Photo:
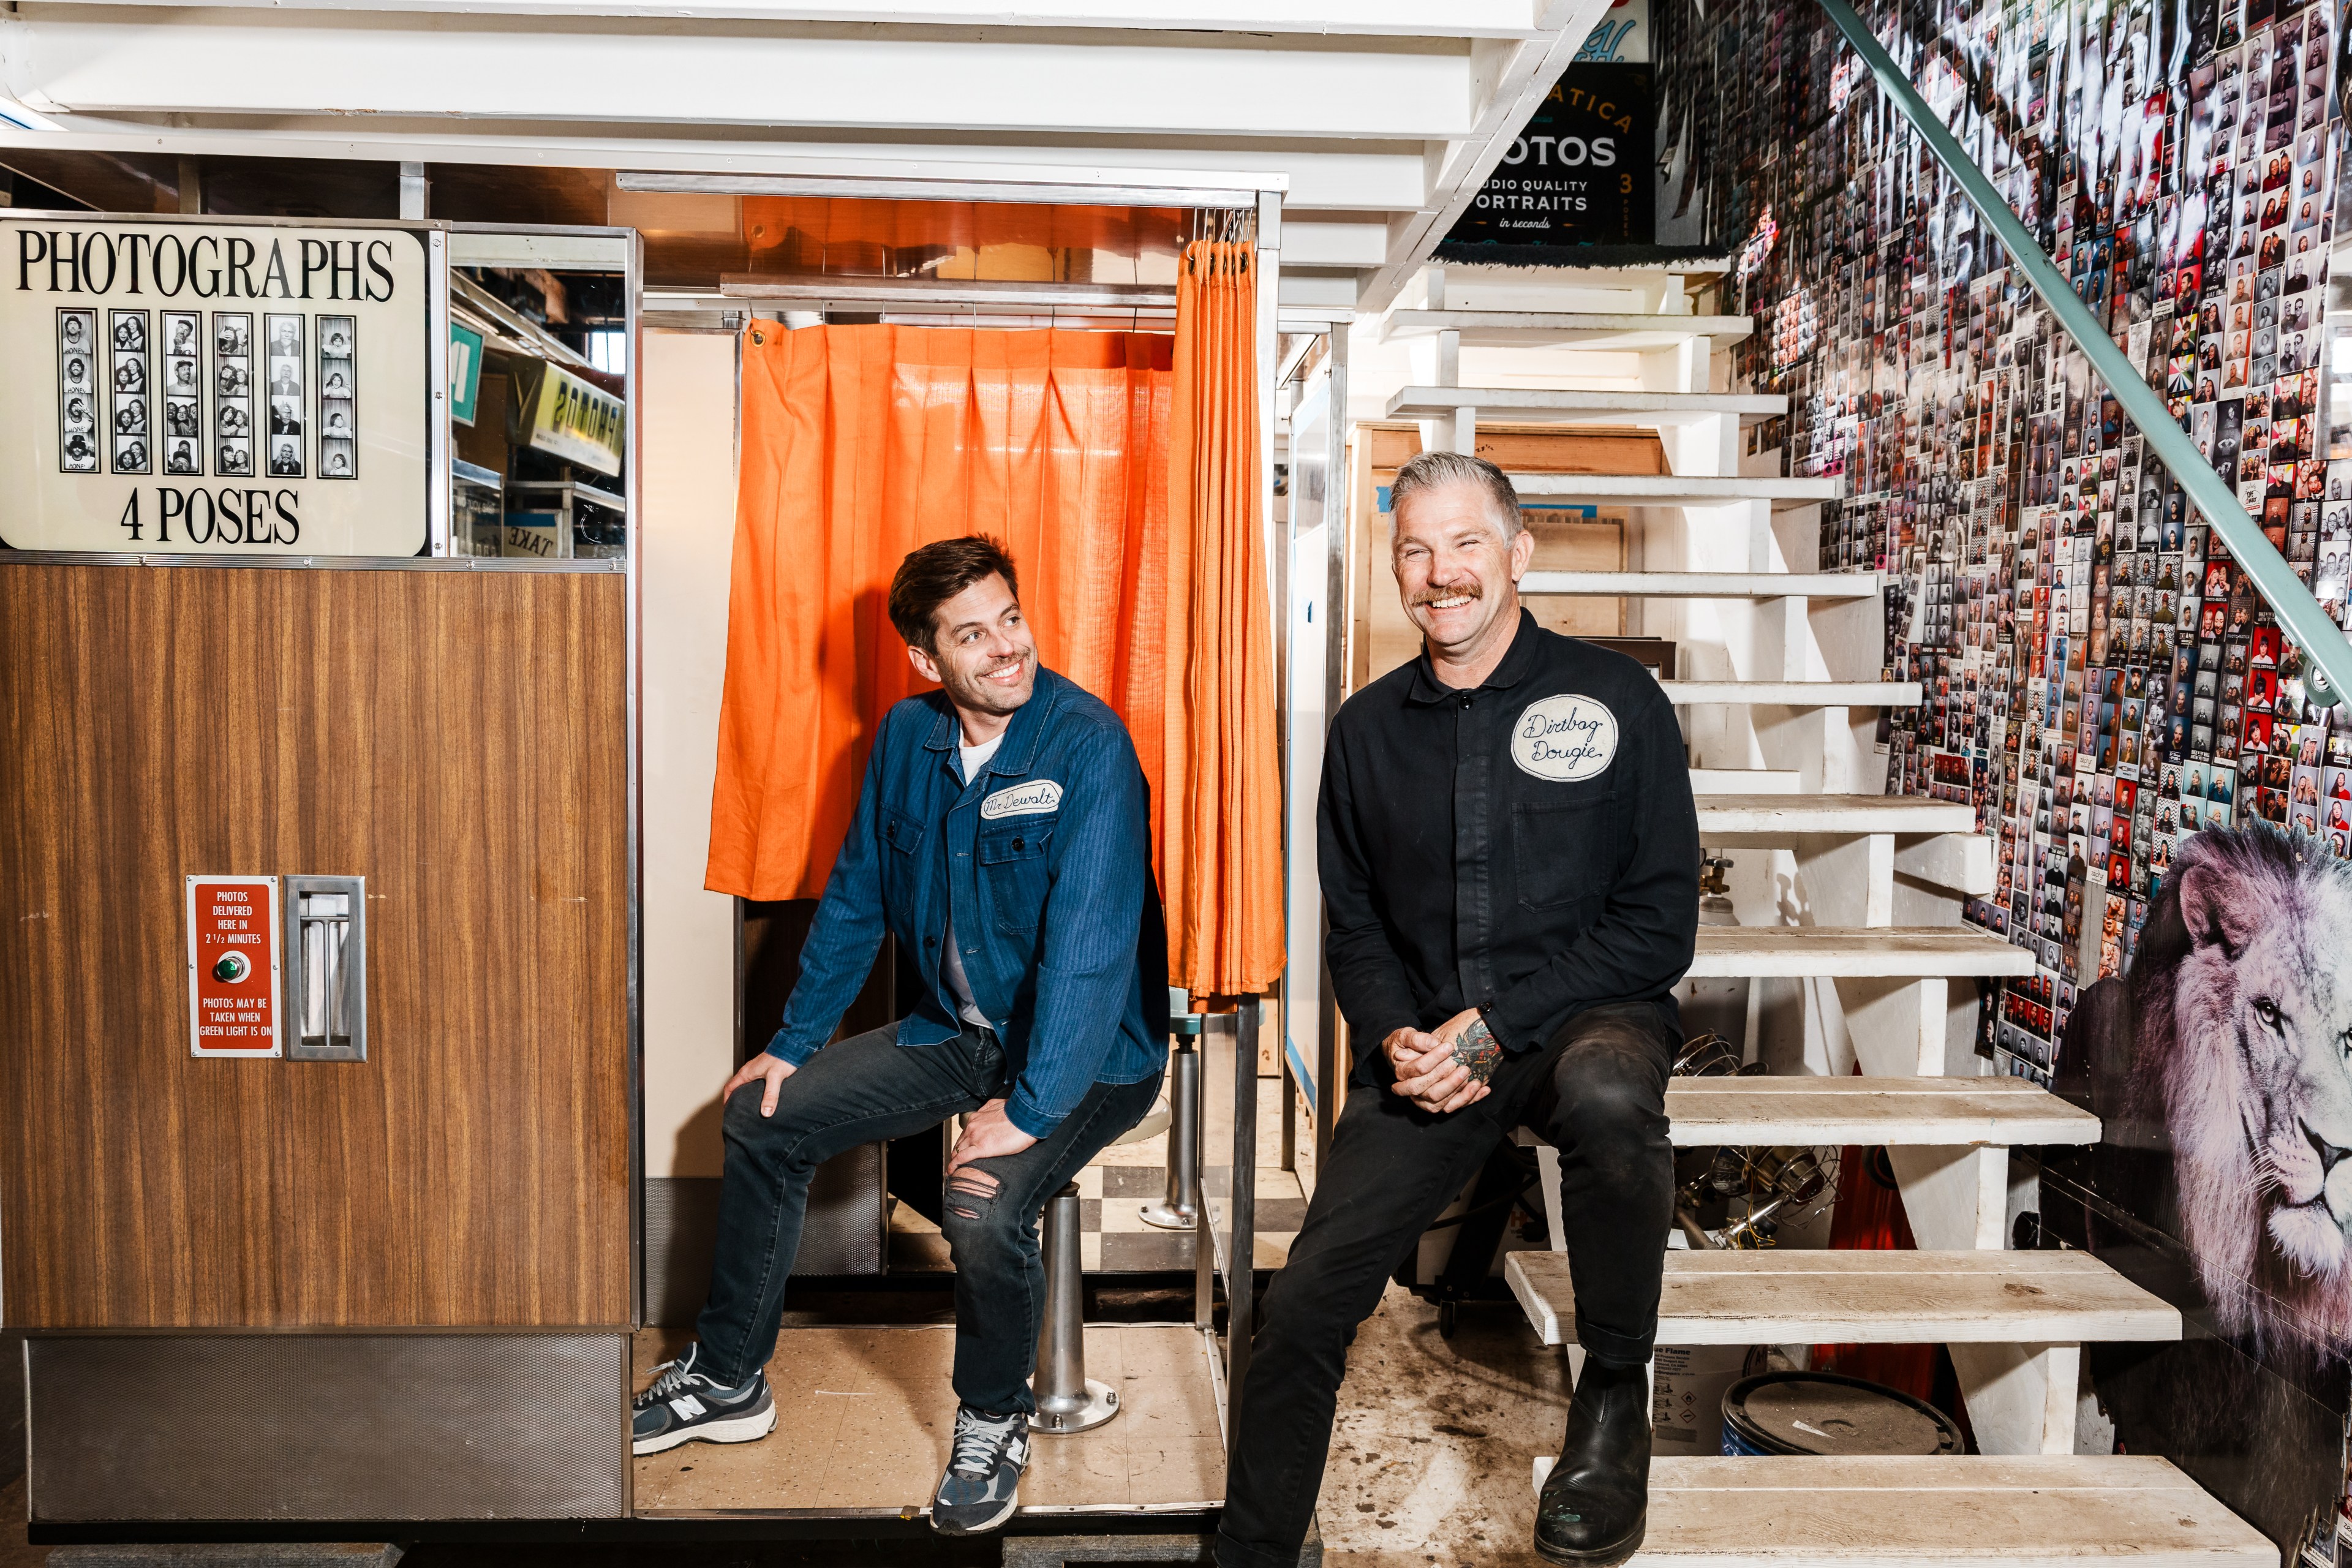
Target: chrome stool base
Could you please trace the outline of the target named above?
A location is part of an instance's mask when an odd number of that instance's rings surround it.
[[[1073,1181],[1048,1200],[1041,1220],[1041,1250],[1047,1296],[1031,1386],[1038,1408],[1027,1420],[1031,1432],[1066,1435],[1087,1431],[1111,1419],[1119,1408],[1118,1394],[1103,1383],[1087,1378],[1084,1362],[1083,1277],[1080,1253],[1081,1209],[1077,1185]]]
[[[1080,1433],[1104,1424],[1118,1413],[1118,1394],[1099,1380],[1087,1379],[1083,1384],[1084,1398],[1073,1395],[1040,1396],[1038,1411],[1028,1418],[1032,1432],[1064,1434]]]

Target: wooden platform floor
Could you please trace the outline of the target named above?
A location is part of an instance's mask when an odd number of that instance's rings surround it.
[[[779,1405],[779,1426],[767,1439],[742,1445],[691,1444],[635,1461],[635,1502],[639,1514],[926,1509],[947,1458],[955,1405],[950,1384],[954,1330],[943,1327],[788,1328],[767,1370]],[[1119,1391],[1123,1409],[1112,1420],[1088,1433],[1036,1436],[1022,1491],[1024,1510],[1143,1508],[1213,1504],[1223,1497],[1223,1445],[1207,1346],[1198,1331],[1183,1325],[1091,1325],[1086,1330],[1087,1374]],[[639,1386],[684,1338],[671,1331],[647,1330],[636,1335],[635,1376]]]

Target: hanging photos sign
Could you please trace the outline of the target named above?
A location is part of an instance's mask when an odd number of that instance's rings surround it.
[[[327,226],[63,214],[0,217],[0,476],[10,500],[0,514],[0,543],[20,550],[135,552],[409,556],[426,542],[436,405],[431,371],[434,331],[446,332],[440,255],[430,229],[383,225]]]
[[[622,472],[626,408],[620,398],[557,366],[542,363],[529,363],[518,367],[517,387],[520,402],[518,438],[522,445],[616,478]]]
[[[451,322],[448,363],[451,416],[456,422],[470,426],[476,422],[482,359],[486,340],[482,333],[459,322]]]
[[[1550,90],[1446,237],[1439,255],[1448,259],[1508,261],[1544,259],[1510,254],[1570,247],[1648,245],[1654,243],[1654,98],[1647,64],[1573,63]]]

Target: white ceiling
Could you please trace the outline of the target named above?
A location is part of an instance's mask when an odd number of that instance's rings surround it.
[[[1383,308],[1461,212],[1609,0],[1080,0],[1027,6],[954,0],[870,9],[760,0],[278,0],[274,3],[133,4],[124,0],[26,0],[0,16],[0,142],[93,151],[394,159],[894,179],[971,176],[1092,183],[1272,184],[1285,188],[1285,303]]]

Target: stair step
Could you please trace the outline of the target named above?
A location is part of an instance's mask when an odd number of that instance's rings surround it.
[[[1517,584],[1520,595],[1766,599],[1801,597],[1811,599],[1875,598],[1881,590],[1876,574],[1726,573],[1559,571],[1531,571]]]
[[[1696,957],[1687,973],[1690,978],[1780,977],[1877,977],[1893,978],[2029,975],[2036,961],[2029,952],[1987,933],[1963,927],[1795,927],[1702,926],[1697,931]]]
[[[1531,346],[1546,343],[1570,344],[1599,349],[1625,350],[1667,347],[1698,335],[1711,338],[1719,345],[1745,339],[1755,330],[1751,316],[1402,309],[1391,311],[1381,325],[1382,340],[1424,336],[1449,330],[1458,331],[1462,344],[1475,346]]]
[[[1780,1144],[2017,1147],[2047,1144],[2089,1144],[2099,1140],[2101,1124],[2097,1116],[2020,1079],[1995,1078],[1759,1076],[1733,1078],[1678,1078],[1669,1080],[1665,1100],[1676,1147],[1765,1146]]]
[[[1673,703],[1678,706],[1758,704],[1802,708],[1849,707],[1903,707],[1918,705],[1924,699],[1921,682],[1760,681],[1696,681],[1669,680],[1660,683]]]
[[[1389,418],[1431,418],[1447,416],[1465,407],[1475,409],[1481,424],[1513,421],[1568,424],[1582,423],[1656,426],[1677,424],[1729,414],[1755,421],[1787,413],[1788,397],[1777,395],[1564,390],[1543,388],[1473,388],[1408,385],[1391,396],[1385,414]]]
[[[1652,1462],[1645,1542],[1632,1564],[1696,1568],[2091,1568],[2120,1561],[2146,1568],[2277,1568],[2280,1549],[2162,1458],[2135,1455],[2025,1457],[1660,1457]],[[1550,1461],[1537,1459],[1538,1485]]]
[[[1694,795],[1786,795],[1798,794],[1801,775],[1795,770],[1691,768],[1690,776]]]
[[[2179,1311],[2088,1253],[2076,1251],[1918,1251],[1777,1248],[1759,1251],[1670,1250],[1666,1254],[1656,1342],[1675,1345],[1812,1342],[2062,1344],[2179,1340],[2182,1331]],[[1526,1249],[1507,1254],[1506,1279],[1546,1344],[1559,1344],[1574,1336],[1573,1296],[1567,1254]]]
[[[1916,796],[1811,795],[1800,797],[1761,793],[1755,795],[1712,795],[1697,804],[1702,835],[1905,835],[1973,833],[1977,826],[1974,808],[1967,804],[1937,801]]]
[[[1778,507],[1799,506],[1843,498],[1844,482],[1839,478],[1723,477],[1624,474],[1600,474],[1512,470],[1508,475],[1520,499],[1614,501],[1659,506],[1706,506],[1761,500]]]

